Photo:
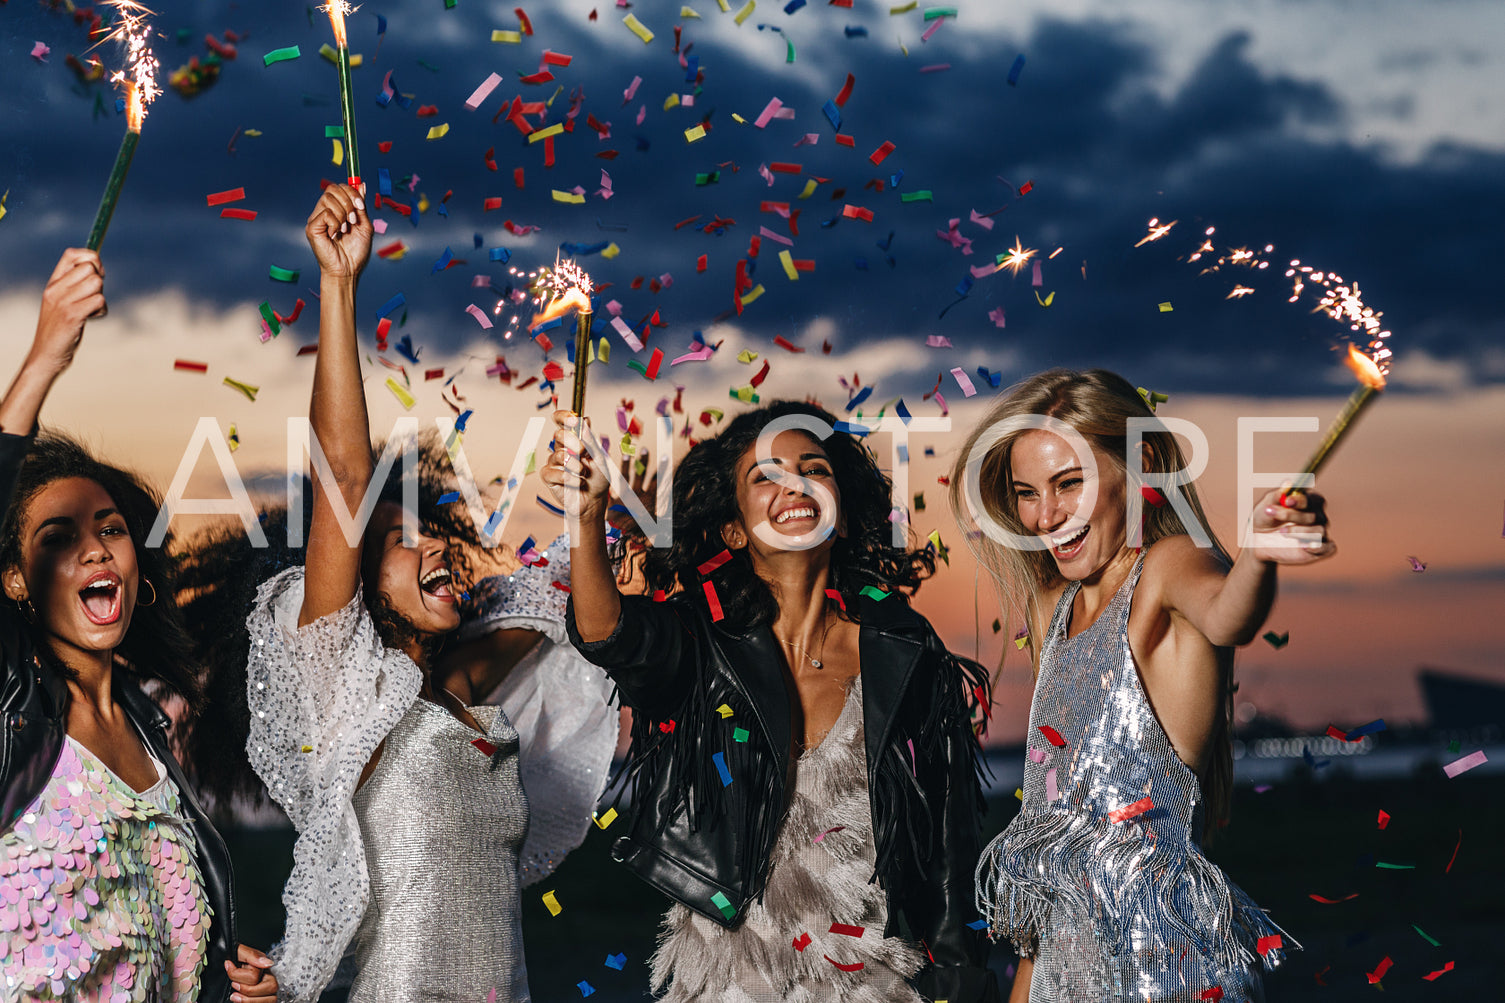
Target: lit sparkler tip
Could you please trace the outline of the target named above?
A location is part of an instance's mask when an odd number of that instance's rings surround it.
[[[350,4],[347,0],[331,0],[317,9],[327,13],[333,30],[337,47],[342,48],[348,48],[348,37],[344,18],[358,9]]]
[[[1036,249],[1023,249],[1021,240],[1017,234],[1014,246],[1007,251],[1004,259],[998,267],[1010,269],[1016,275],[1036,252]]]
[[[1386,377],[1381,365],[1373,358],[1350,343],[1348,347],[1348,354],[1344,361],[1361,383],[1374,390],[1382,390],[1386,385]]]

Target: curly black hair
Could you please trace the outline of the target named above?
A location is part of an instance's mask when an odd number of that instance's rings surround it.
[[[206,711],[185,738],[185,760],[198,786],[222,804],[237,796],[260,802],[266,797],[263,785],[250,766],[245,747],[250,728],[245,679],[250,639],[245,625],[260,585],[284,569],[304,564],[305,548],[288,546],[288,510],[284,504],[264,508],[258,515],[268,546],[256,548],[238,523],[202,532],[180,554],[179,586],[195,644],[195,656],[203,671]],[[441,497],[453,489],[447,453],[435,435],[418,440],[419,520],[424,533],[450,542],[450,561],[459,587],[470,581],[472,567],[469,552],[482,546],[480,536],[463,505],[438,504]],[[419,632],[380,594],[363,585],[363,600],[385,646],[400,647]],[[401,504],[403,463],[396,463],[380,491],[380,500]],[[301,512],[303,541],[308,539],[313,505],[305,503]],[[303,498],[313,497],[305,479]],[[383,446],[378,442],[373,449],[379,456]]]
[[[673,542],[671,547],[651,549],[644,569],[651,589],[700,591],[703,578],[697,568],[726,549],[721,527],[737,518],[736,464],[773,420],[794,416],[811,416],[834,427],[837,418],[816,404],[782,399],[736,416],[716,437],[697,443],[677,466],[673,489]],[[846,534],[836,539],[830,554],[830,582],[846,605],[827,599],[838,615],[856,620],[857,595],[865,585],[912,594],[935,572],[935,555],[928,550],[897,547],[892,543],[891,480],[880,469],[873,453],[860,439],[846,432],[835,432],[821,442],[829,457],[841,500]],[[747,551],[742,548],[712,574],[729,625],[745,628],[772,623],[778,615],[777,603],[768,585],[755,574]]]
[[[162,546],[150,548],[144,544],[160,507],[160,497],[133,473],[96,458],[81,442],[63,433],[48,431],[39,435],[30,446],[17,476],[12,502],[0,526],[0,568],[20,567],[22,560],[20,528],[32,500],[49,485],[67,478],[83,478],[99,484],[109,495],[124,518],[135,553],[139,576],[157,594],[156,602],[140,604],[132,611],[130,627],[114,655],[159,698],[161,686],[181,698],[192,712],[201,705],[201,689],[193,655],[194,643],[185,629],[184,616],[175,599],[175,570],[165,537]],[[66,665],[53,659],[55,669],[71,679],[73,674]],[[46,651],[46,638],[35,629],[35,642]]]

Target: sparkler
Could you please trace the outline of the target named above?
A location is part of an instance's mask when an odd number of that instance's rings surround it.
[[[531,327],[562,316],[571,309],[576,309],[575,366],[572,387],[571,412],[583,416],[587,374],[587,364],[593,315],[590,300],[593,287],[590,277],[575,261],[557,261],[552,270],[542,270],[535,286],[535,297],[545,304],[544,310],[535,316]]]
[[[121,40],[126,46],[127,70],[112,74],[111,83],[124,85],[127,128],[106,185],[86,246],[90,250],[98,250],[106,233],[138,143],[148,104],[162,92],[155,81],[159,64],[147,42],[150,30],[145,18],[153,12],[133,0],[110,0],[109,5],[116,9],[117,25],[104,41]]]
[[[320,8],[328,14],[335,39],[343,121],[344,142],[347,150],[348,183],[353,189],[361,183],[357,142],[356,138],[353,91],[350,73],[350,59],[345,20],[345,16],[356,10],[345,0],[332,0]]]
[[[1345,362],[1353,371],[1361,384],[1352,393],[1320,444],[1303,468],[1303,475],[1315,475],[1325,463],[1344,436],[1348,433],[1359,416],[1386,386],[1385,374],[1373,359],[1350,344]],[[1300,492],[1299,488],[1282,493],[1282,503],[1289,496]],[[1307,477],[1302,482],[1309,482]]]
[[[1016,275],[1035,253],[1035,249],[1023,249],[1020,238],[1016,235],[1015,245],[1007,251],[1005,256],[999,264],[999,268],[1008,268]]]

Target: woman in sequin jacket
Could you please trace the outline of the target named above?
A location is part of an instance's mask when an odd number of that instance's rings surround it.
[[[195,705],[198,687],[163,551],[143,544],[157,501],[133,475],[95,459],[72,439],[50,434],[33,439],[37,416],[53,382],[72,361],[87,319],[104,312],[103,269],[94,251],[66,250],[45,290],[34,345],[0,404],[0,579],[7,602],[0,604],[0,996],[7,999],[238,1001],[276,996],[267,957],[236,942],[230,860],[223,842],[198,804],[168,747],[168,718],[140,689],[145,682]]]
[[[1127,380],[1110,372],[1051,370],[1013,387],[969,437],[951,474],[952,508],[997,584],[1005,612],[1023,620],[1036,673],[1021,812],[980,858],[977,896],[994,934],[1012,939],[1023,957],[1011,999],[1016,1003],[1093,1000],[1238,1001],[1262,998],[1258,960],[1273,968],[1292,943],[1200,850],[1203,833],[1226,821],[1232,766],[1229,729],[1233,648],[1256,637],[1274,601],[1278,566],[1311,564],[1334,553],[1320,494],[1271,492],[1257,502],[1245,548],[1231,561],[1211,531],[1193,487],[1174,476],[1186,467],[1175,438]]]
[[[736,417],[716,438],[696,444],[675,471],[673,546],[648,553],[647,580],[656,597],[621,595],[608,562],[602,526],[607,494],[606,459],[595,450],[583,457],[576,416],[558,412],[555,449],[541,476],[579,525],[572,525],[571,640],[613,676],[633,716],[633,820],[612,851],[627,867],[676,901],[665,918],[651,974],[665,1001],[885,1003],[926,999],[978,1003],[998,997],[969,895],[983,807],[972,712],[987,690],[981,668],[951,656],[907,597],[934,568],[934,555],[893,543],[889,483],[858,439],[832,429],[833,416],[813,405],[781,401]]]

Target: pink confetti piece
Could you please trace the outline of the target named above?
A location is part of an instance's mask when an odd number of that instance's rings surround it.
[[[775,182],[774,176],[769,167],[765,164],[760,164],[758,170],[761,177],[765,180],[770,188]]]
[[[671,367],[682,363],[689,362],[704,361],[710,358],[715,350],[711,346],[702,344],[699,348],[678,357],[671,361]]]
[[[465,102],[465,107],[473,111],[479,108],[480,106],[495,89],[503,78],[493,71],[474,91]]]
[[[1032,286],[1038,288],[1043,285],[1042,266],[1040,260],[1033,261],[1032,272]]]
[[[965,398],[969,398],[977,393],[974,385],[969,377],[961,367],[956,367],[951,370],[951,373],[961,388]]]
[[[646,118],[646,105],[641,105],[635,119],[635,125],[641,126]]]
[[[1057,784],[1057,768],[1051,768],[1046,771],[1045,777],[1046,797],[1047,802],[1053,802],[1060,799],[1060,796]]]
[[[30,53],[31,57],[41,63],[47,63],[46,57],[50,54],[50,47],[41,41],[36,41]]]
[[[919,73],[926,74],[945,71],[951,69],[951,64],[947,63],[925,65],[919,69]]]
[[[810,146],[817,145],[820,137],[820,133],[806,133],[792,145],[795,147]]]
[[[372,222],[373,229],[376,234],[383,235],[387,232],[388,224],[385,220],[379,219],[373,219]]]
[[[988,276],[996,273],[1001,270],[1001,266],[996,264],[986,264],[979,266],[970,266],[969,270],[971,274],[972,278],[976,279]]]
[[[1463,773],[1482,765],[1488,761],[1484,752],[1479,750],[1443,766],[1444,772],[1448,778],[1454,778]]]
[[[760,226],[760,236],[789,247],[794,246],[792,240],[776,232],[771,230],[765,226]]]
[[[994,227],[994,220],[979,213],[976,209],[972,209],[970,213],[970,222],[991,231]]]
[[[624,106],[634,98],[638,89],[642,82],[641,76],[634,76],[630,84],[623,92],[623,104]]]
[[[483,329],[489,330],[493,328],[493,323],[484,311],[475,304],[470,304],[465,311],[473,316]]]
[[[1029,759],[1036,764],[1042,764],[1046,761],[1048,754],[1046,750],[1035,748],[1030,748],[1027,754]]]
[[[1000,306],[989,312],[988,316],[993,322],[996,328],[1005,328],[1006,324],[1006,318],[1004,308]]]
[[[949,338],[941,335],[929,335],[926,339],[926,346],[932,348],[952,348],[953,346]]]
[[[949,416],[949,406],[941,392],[937,391],[933,396],[940,408],[942,417]]]
[[[768,103],[755,120],[754,124],[757,128],[762,129],[766,128],[768,122],[772,120],[777,112],[783,107],[781,100],[774,96]]]
[[[612,299],[605,306],[608,313],[615,317],[620,317],[623,308],[619,301]]]
[[[928,42],[946,21],[946,17],[938,17],[922,35],[921,38],[922,42]]]
[[[631,327],[618,315],[612,319],[611,325],[635,354],[643,350],[644,346]]]
[[[827,835],[844,830],[846,826],[835,826],[813,837],[813,841],[820,844]]]

